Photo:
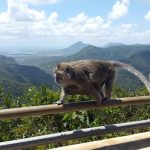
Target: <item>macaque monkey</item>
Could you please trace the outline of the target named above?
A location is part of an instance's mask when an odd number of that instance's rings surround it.
[[[55,74],[55,78],[57,83],[62,86],[61,91],[60,100],[55,103],[59,104],[63,104],[64,100],[67,95],[82,94],[92,96],[97,99],[96,100],[98,105],[101,105],[103,99],[110,99],[111,97],[116,71],[116,67],[120,67],[130,72],[139,78],[145,85],[150,93],[150,85],[146,78],[145,79],[144,75],[134,68],[124,63],[116,61],[109,61],[89,60],[77,60],[79,61],[65,62],[61,63],[57,65],[57,67],[54,72]],[[102,88],[105,84],[105,92],[103,92],[103,88]]]

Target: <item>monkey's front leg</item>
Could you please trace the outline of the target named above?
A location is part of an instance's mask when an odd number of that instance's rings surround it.
[[[67,95],[63,87],[61,87],[61,92],[59,101],[58,101],[54,103],[60,105],[65,103],[64,102],[64,101]]]

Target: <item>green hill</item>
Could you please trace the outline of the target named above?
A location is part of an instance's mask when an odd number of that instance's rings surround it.
[[[144,51],[134,54],[128,58],[124,60],[121,60],[124,62],[128,64],[129,64],[134,67],[141,72],[148,78],[148,76],[150,72],[150,51],[148,50],[146,51]],[[139,88],[144,85],[137,79],[137,78],[128,72],[126,71],[119,71],[117,79],[119,80],[117,82],[121,87],[132,90]]]
[[[147,51],[143,51],[135,54],[131,56],[125,60],[123,61],[127,63],[128,63],[137,68],[138,68],[138,70],[142,72],[143,72],[147,77],[150,72],[150,50],[145,50]]]
[[[40,69],[34,66],[30,66],[20,65],[12,58],[10,57],[0,56],[0,83],[4,86],[7,91],[11,90],[13,93],[18,94],[22,92],[27,87],[32,86],[30,85],[40,86],[41,84],[45,84],[51,87],[54,85],[54,81],[53,77]]]
[[[112,46],[104,48],[97,47],[92,45],[90,45],[84,48],[79,52],[75,54],[68,57],[67,59],[73,60],[78,59],[93,59],[110,60],[120,60],[125,59],[136,53],[147,50],[150,50],[150,45],[126,45]]]

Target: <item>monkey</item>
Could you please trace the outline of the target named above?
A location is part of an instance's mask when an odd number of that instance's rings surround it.
[[[65,62],[59,63],[54,71],[55,75],[55,79],[58,84],[61,85],[61,93],[59,101],[55,102],[58,104],[63,104],[65,99],[67,95],[82,94],[90,96],[92,96],[95,98],[98,105],[101,105],[103,98],[104,100],[112,98],[111,97],[116,74],[116,68],[120,67],[121,68],[126,70],[130,72],[141,80],[147,88],[150,94],[150,84],[147,80],[143,74],[133,67],[127,64],[117,61],[110,61],[90,60],[76,60],[78,61]],[[105,90],[104,92],[102,87],[105,85]]]

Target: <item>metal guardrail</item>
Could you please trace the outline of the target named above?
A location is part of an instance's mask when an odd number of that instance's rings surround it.
[[[131,130],[137,128],[149,127],[150,125],[150,119],[148,120],[138,121],[127,123],[108,125],[99,127],[76,130],[65,132],[58,133],[47,135],[40,136],[22,139],[3,142],[0,142],[0,150],[6,150],[19,149],[31,147],[40,145],[44,144],[48,144],[62,141],[91,136],[95,136],[97,135],[116,132],[124,130]],[[81,110],[87,110],[105,107],[112,107],[129,105],[144,104],[150,104],[150,96],[141,96],[139,97],[129,97],[125,98],[111,99],[103,102],[101,106],[98,106],[96,102],[94,101],[90,101],[75,103],[70,103],[62,105],[53,104],[40,106],[23,107],[21,108],[6,109],[0,110],[0,119],[9,119],[28,116],[42,115],[49,114],[56,114],[60,113],[71,112]]]
[[[137,128],[141,128],[150,126],[150,118],[149,120],[145,120],[132,122],[126,123],[109,125],[97,127],[92,128],[88,128],[84,129],[76,130],[65,132],[58,133],[47,135],[40,136],[28,138],[16,140],[11,141],[3,142],[0,143],[0,150],[11,150],[18,149],[27,148],[44,144],[48,144],[58,142],[69,140],[86,137],[99,135],[116,132],[124,130],[131,130]]]
[[[48,105],[36,106],[27,107],[8,109],[4,109],[0,110],[0,119],[9,119],[23,117],[28,116],[32,116],[50,114],[56,114],[60,113],[71,112],[81,110],[87,110],[99,108],[106,107],[112,107],[128,105],[145,104],[150,104],[150,96],[142,96],[138,97],[130,97],[114,99],[111,99],[103,102],[101,106],[98,106],[96,102],[94,101],[90,101],[74,103],[70,103],[62,105],[52,104]]]
[[[150,150],[150,130],[149,132],[145,132],[131,135],[118,137],[107,139],[95,141],[90,142],[82,143],[66,146],[50,149],[53,150]]]

